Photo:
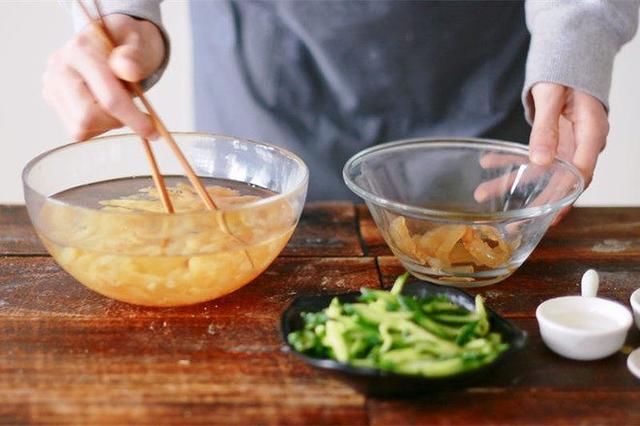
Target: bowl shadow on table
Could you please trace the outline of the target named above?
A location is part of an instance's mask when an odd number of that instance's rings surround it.
[[[503,318],[489,308],[487,309],[492,331],[499,332],[504,340],[510,347],[491,363],[471,371],[443,378],[431,378],[398,374],[375,369],[356,367],[330,359],[320,359],[296,352],[287,340],[288,334],[303,327],[302,312],[316,312],[328,306],[332,299],[337,296],[342,303],[355,302],[360,294],[355,292],[336,295],[322,295],[302,296],[295,299],[283,313],[281,319],[281,334],[287,348],[305,363],[330,374],[367,396],[389,398],[407,398],[436,393],[443,393],[463,389],[470,386],[482,384],[482,381],[492,376],[498,367],[505,367],[512,362],[515,354],[525,347],[528,334]],[[440,286],[419,280],[414,279],[403,288],[403,294],[420,297],[443,296],[469,310],[475,310],[474,297],[460,290]]]

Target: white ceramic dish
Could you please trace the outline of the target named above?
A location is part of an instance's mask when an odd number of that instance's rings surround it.
[[[632,307],[636,325],[640,330],[640,289],[636,289],[632,294],[630,298],[630,303]]]
[[[542,338],[546,345],[552,350],[562,356],[577,360],[593,360],[603,358],[613,354],[623,346],[627,333],[633,322],[631,314],[627,308],[619,303],[601,298],[595,297],[598,284],[596,271],[588,271],[583,279],[582,288],[583,296],[569,296],[550,299],[539,305],[536,312]]]
[[[635,350],[628,356],[627,363],[628,368],[634,376],[635,375],[639,380],[640,378],[640,348]]]

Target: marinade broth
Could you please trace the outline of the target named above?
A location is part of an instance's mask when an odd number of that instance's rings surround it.
[[[136,177],[95,183],[70,189],[50,198],[66,203],[47,202],[43,208],[37,231],[50,253],[65,270],[88,287],[108,297],[131,303],[152,306],[174,306],[191,304],[213,299],[233,291],[252,280],[268,267],[286,244],[294,230],[297,218],[288,201],[282,200],[243,208],[242,206],[275,194],[265,189],[235,181],[215,179],[201,179],[221,210],[209,212],[186,180],[181,177],[165,177],[177,215],[165,214],[150,177]]]

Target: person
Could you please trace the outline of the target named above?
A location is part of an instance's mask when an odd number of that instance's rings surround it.
[[[311,168],[309,199],[353,199],[341,179],[341,168],[351,155],[373,144],[397,139],[434,136],[477,136],[529,143],[532,162],[548,165],[556,154],[573,162],[589,183],[608,134],[608,97],[614,58],[621,46],[632,38],[637,28],[639,1],[536,1],[517,2],[363,1],[303,1],[203,0],[190,2],[194,53],[194,93],[197,129],[271,142],[297,152]],[[150,120],[135,104],[120,80],[140,82],[148,89],[159,79],[169,60],[171,45],[161,20],[159,1],[104,1],[101,8],[118,46],[110,52],[74,6],[73,12],[79,32],[50,58],[43,79],[43,93],[75,140],[83,140],[124,125],[148,139],[158,137]]]

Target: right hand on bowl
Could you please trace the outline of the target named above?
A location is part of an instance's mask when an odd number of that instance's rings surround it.
[[[43,97],[56,111],[74,140],[78,141],[87,139],[112,129],[127,126],[143,137],[154,140],[158,135],[149,116],[138,109],[134,103],[131,95],[122,81],[139,82],[153,73],[162,63],[165,53],[164,41],[159,29],[151,22],[136,19],[127,15],[115,14],[103,18],[117,47],[111,50],[106,42],[91,24],[71,39],[60,49],[53,53],[49,59],[43,78]]]
[[[489,178],[478,185],[474,192],[474,198],[476,202],[481,203],[494,199],[499,199],[506,196],[508,198],[518,192],[529,193],[526,199],[520,200],[521,196],[516,195],[514,198],[520,203],[517,207],[538,207],[555,202],[564,197],[565,193],[570,192],[575,183],[575,177],[569,174],[554,173],[546,179],[547,169],[551,165],[541,166],[521,156],[497,153],[489,153],[479,158],[480,167],[488,172]],[[567,206],[557,213],[553,223],[556,224],[567,213],[571,206]],[[527,189],[530,185],[531,189]]]
[[[529,144],[531,164],[543,167],[549,166],[557,156],[573,164],[583,176],[586,188],[591,182],[598,157],[605,146],[609,127],[606,109],[598,99],[584,92],[558,84],[542,82],[532,86],[530,97],[530,105],[535,112]],[[500,196],[505,189],[509,189],[518,175],[513,172],[502,177],[482,184],[474,194],[477,201],[481,202],[492,196]],[[570,179],[564,179],[560,176],[554,176],[546,189],[531,205],[540,205],[546,203],[549,198],[549,193],[570,185]],[[480,161],[483,168],[500,167],[512,160],[506,156],[501,159],[490,155]],[[566,206],[555,218],[555,224],[568,212],[570,207]],[[534,180],[536,176],[529,174],[529,179]]]

